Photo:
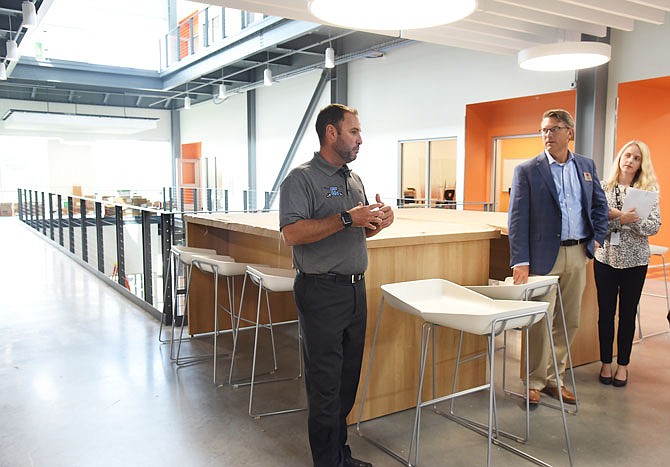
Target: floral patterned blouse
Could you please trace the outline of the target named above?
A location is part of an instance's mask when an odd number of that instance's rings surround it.
[[[650,251],[649,247],[648,236],[656,234],[660,228],[661,222],[659,203],[657,201],[652,208],[651,212],[647,218],[638,220],[637,222],[621,225],[619,219],[612,219],[608,221],[607,235],[604,245],[596,250],[595,257],[599,262],[607,264],[614,268],[620,269],[646,265],[649,261]],[[601,182],[610,208],[617,208],[616,189],[606,190],[606,182]],[[620,240],[619,245],[610,245],[611,233],[616,230],[620,231]],[[620,200],[622,206],[625,199],[627,187],[619,184]]]

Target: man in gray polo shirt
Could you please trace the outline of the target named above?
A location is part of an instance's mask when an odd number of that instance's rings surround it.
[[[280,193],[280,226],[285,243],[293,248],[293,261],[297,271],[294,293],[302,328],[306,386],[309,407],[308,426],[310,446],[315,467],[368,467],[370,463],[353,458],[347,442],[346,418],[354,403],[359,381],[366,330],[366,296],[364,274],[367,267],[366,238],[373,236],[392,223],[394,218],[392,209],[382,203],[377,193],[376,203],[369,205],[361,179],[345,165],[355,160],[362,142],[360,121],[356,110],[339,104],[332,104],[321,110],[317,118],[316,129],[321,147],[311,160],[292,170],[282,183]]]

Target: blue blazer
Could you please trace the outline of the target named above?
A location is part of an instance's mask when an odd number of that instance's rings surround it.
[[[510,266],[522,263],[530,263],[530,274],[546,275],[554,265],[560,248],[562,221],[562,216],[557,192],[551,173],[547,157],[544,152],[517,166],[513,177],[508,215],[508,220],[510,251]],[[581,201],[586,229],[589,233],[586,244],[586,251],[589,258],[593,257],[595,247],[594,240],[603,245],[607,232],[608,206],[605,194],[599,182],[594,160],[574,153],[581,189]]]

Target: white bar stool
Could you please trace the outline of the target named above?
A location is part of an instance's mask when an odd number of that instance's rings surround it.
[[[247,263],[237,263],[230,256],[214,255],[195,255],[192,260],[192,264],[203,272],[212,274],[214,279],[214,308],[213,313],[214,317],[213,348],[213,381],[216,386],[217,382],[217,376],[218,336],[221,331],[219,323],[219,308],[223,309],[230,316],[231,326],[231,334],[233,338],[233,347],[234,345],[236,336],[235,317],[235,276],[242,276],[246,273]],[[219,303],[218,296],[218,284],[219,276],[223,276],[226,280],[228,303],[227,307]]]
[[[650,256],[657,256],[661,258],[663,271],[663,276],[665,291],[665,295],[643,292],[642,295],[644,295],[659,298],[664,298],[666,302],[667,318],[670,325],[670,295],[668,292],[668,287],[665,256],[668,250],[668,247],[650,244]],[[638,334],[639,338],[637,342],[641,341],[646,337],[650,337],[666,333],[668,332],[668,330],[656,332],[645,336],[643,335],[641,321],[641,308],[638,302],[638,311],[637,315],[638,327]]]
[[[187,275],[183,300],[184,304],[181,323],[180,324],[179,338],[177,340],[177,352],[173,359],[177,365],[191,363],[209,358],[209,355],[190,355],[183,357],[181,355],[181,343],[185,339],[183,335],[184,329],[188,324],[188,302],[194,259],[201,257],[203,254],[202,249],[189,248],[188,250],[178,246],[177,251],[177,264],[183,264],[187,271]],[[233,262],[235,261],[231,256],[220,256],[220,258]],[[173,329],[172,333],[174,337],[175,320],[173,318]],[[171,344],[170,352],[171,358],[173,345]],[[215,250],[214,253],[203,253],[206,254],[216,255]],[[188,340],[196,336],[189,335]],[[175,302],[175,311],[177,305]],[[204,335],[210,334],[206,332]]]
[[[242,289],[242,296],[240,300],[240,309],[237,316],[237,321],[233,352],[233,357],[236,350],[240,322],[242,311],[242,306],[247,277],[259,287],[257,302],[256,318],[252,323],[255,329],[254,345],[251,374],[249,382],[239,383],[234,384],[235,387],[250,385],[250,390],[248,412],[251,417],[256,418],[306,410],[306,408],[300,407],[260,413],[253,413],[254,384],[258,384],[294,380],[301,378],[302,374],[301,333],[299,319],[276,324],[285,324],[298,323],[298,374],[293,377],[256,381],[256,366],[258,351],[258,343],[259,329],[263,327],[269,330],[272,344],[273,364],[273,369],[270,373],[276,372],[278,368],[271,311],[269,297],[269,292],[292,292],[296,273],[293,269],[276,268],[252,265],[247,265],[246,272]],[[263,292],[264,292],[268,316],[268,324],[261,324],[260,315]],[[231,362],[231,376],[233,367]]]
[[[180,358],[181,341],[183,340],[183,327],[187,325],[188,313],[188,297],[192,272],[192,261],[195,256],[205,254],[216,255],[216,250],[212,249],[173,245],[171,248],[168,263],[166,270],[169,277],[165,280],[172,280],[172,297],[170,297],[172,308],[172,317],[171,334],[169,339],[170,347],[170,359],[178,364],[188,363],[204,358],[204,356],[197,356],[193,355]],[[178,320],[180,328],[176,356],[174,350],[174,343],[176,339],[175,330]],[[164,343],[162,336],[163,320],[161,320],[161,327],[159,330],[159,341]],[[179,297],[182,296],[182,311],[180,314]],[[164,299],[164,304],[167,303],[167,287]],[[226,256],[230,261],[234,261],[233,257]]]
[[[549,336],[555,375],[558,380],[558,369],[546,302],[495,300],[443,279],[422,280],[382,285],[382,295],[364,387],[357,425],[357,430],[360,435],[405,465],[416,466],[419,462],[419,449],[421,408],[451,399],[484,390],[489,390],[488,424],[485,430],[473,424],[463,425],[487,437],[487,466],[491,465],[492,443],[539,465],[548,464],[500,440],[495,413],[495,362],[494,337],[507,329],[530,326],[544,318]],[[421,344],[419,384],[413,429],[408,453],[406,458],[361,433],[361,419],[372,366],[375,346],[385,300],[392,307],[419,317],[423,320]],[[422,392],[425,367],[431,332],[435,326],[445,326],[457,330],[487,337],[489,349],[489,381],[482,385],[440,397],[435,397],[428,401],[422,401]],[[572,452],[569,438],[565,411],[561,410],[567,453],[572,467]],[[562,396],[559,391],[559,403],[564,410]],[[433,357],[435,351],[433,338]]]
[[[562,319],[565,342],[568,342],[567,328],[565,324],[564,311],[559,281],[559,276],[529,276],[526,284],[515,285],[513,277],[508,277],[503,281],[484,286],[468,286],[469,289],[493,299],[502,300],[522,300],[526,301],[540,298],[550,291],[552,287],[556,287],[557,301]],[[507,389],[506,375],[507,329],[503,334],[503,359],[502,388],[505,394],[526,398],[527,414],[526,437],[521,439],[525,441],[529,435],[529,404],[527,383],[525,394],[516,393]],[[572,391],[575,396],[575,409],[566,411],[571,414],[577,414],[579,404],[570,347],[567,346],[567,367],[569,371]],[[539,404],[558,409],[557,405],[548,403],[542,400]],[[525,381],[528,382],[528,359],[526,358]],[[525,345],[528,350],[528,336],[526,331],[525,336]]]
[[[179,295],[185,295],[186,287],[179,287],[179,282],[185,282],[188,280],[182,275],[190,273],[190,268],[179,260],[181,253],[185,252],[205,254],[216,254],[216,250],[212,249],[190,247],[179,245],[172,245],[163,273],[164,282],[171,281],[171,287],[169,288],[164,286],[163,309],[163,314],[166,314],[166,305],[169,299],[172,306],[172,318],[171,316],[172,329],[174,332],[174,323],[178,316],[176,305],[177,299]],[[167,339],[163,339],[164,319],[161,319],[159,331],[159,342],[164,343],[169,341],[172,346],[173,335]],[[168,297],[168,290],[172,289],[172,295]]]

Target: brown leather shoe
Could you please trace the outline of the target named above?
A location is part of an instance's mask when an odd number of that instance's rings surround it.
[[[564,403],[574,405],[576,404],[576,399],[573,393],[567,390],[565,386],[562,386],[561,389],[562,398]],[[545,393],[555,398],[555,399],[559,399],[559,395],[558,392],[557,387],[546,387],[544,390]]]
[[[534,389],[529,389],[529,396],[528,394],[529,400],[529,404],[532,405],[538,405],[540,402],[541,395],[540,390]]]

